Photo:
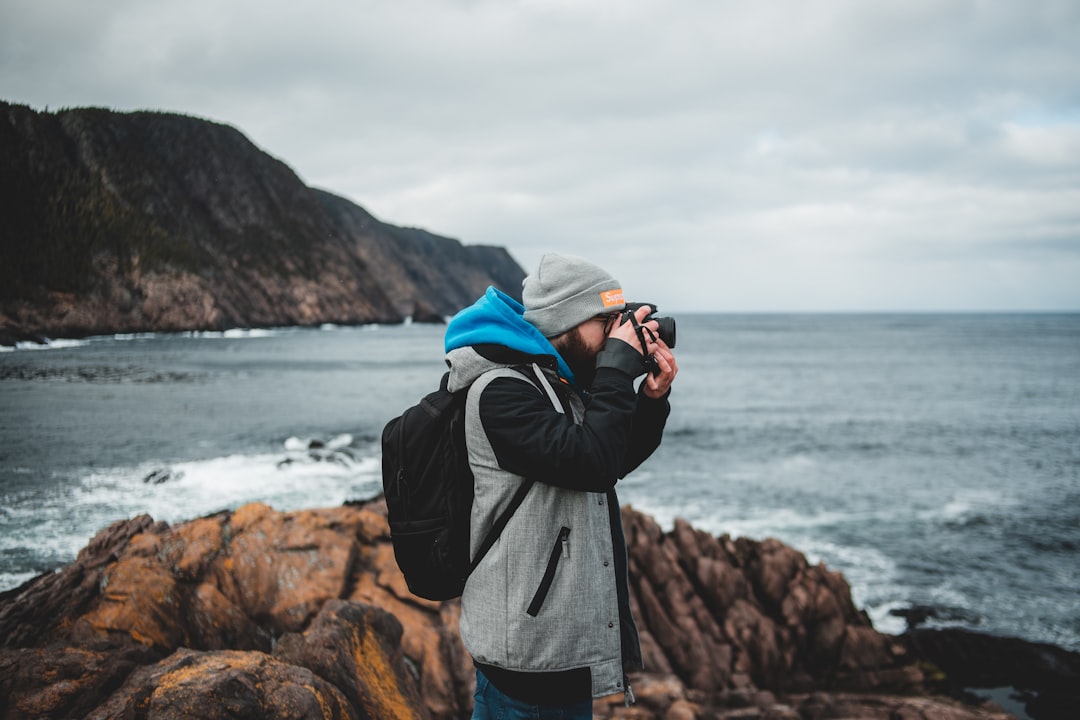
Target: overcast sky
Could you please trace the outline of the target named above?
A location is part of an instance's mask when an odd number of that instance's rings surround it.
[[[631,297],[656,301],[664,311],[844,311],[1080,309],[1080,3],[1075,0],[857,0],[841,1],[609,0],[422,0],[281,2],[277,0],[0,0],[0,98],[43,110],[87,105],[182,112],[232,125],[294,169],[306,183],[348,197],[387,222],[424,228],[472,244],[504,245],[528,271],[546,250],[582,255],[611,269]]]

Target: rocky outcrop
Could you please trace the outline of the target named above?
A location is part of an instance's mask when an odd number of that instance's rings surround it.
[[[0,341],[119,332],[190,330],[331,323],[399,322],[405,317],[442,319],[472,302],[491,284],[518,298],[524,273],[503,248],[464,246],[456,240],[383,223],[349,201],[308,187],[283,163],[267,155],[232,127],[180,115],[147,112],[119,113],[101,109],[78,109],[46,114],[0,101],[0,193],[5,199],[5,217],[0,229]]]
[[[146,516],[119,522],[101,532],[70,565],[0,596],[0,716],[11,718],[458,718],[469,714],[474,673],[458,637],[459,604],[420,600],[409,593],[393,559],[383,503],[379,500],[344,507],[281,513],[259,503],[170,527]],[[680,522],[668,533],[649,518],[626,507],[623,514],[629,545],[634,609],[639,621],[648,671],[631,678],[639,704],[626,709],[620,697],[600,699],[593,706],[599,718],[1004,718],[1001,712],[927,695],[924,673],[902,640],[875,632],[866,617],[854,607],[844,578],[778,542],[713,537]]]
[[[810,566],[803,555],[774,539],[761,542],[712,537],[679,520],[668,535],[646,516],[628,512],[624,516],[635,588],[636,613],[645,627],[646,666],[677,675],[689,688],[714,695],[732,688],[758,687],[783,692],[807,691],[814,689],[911,692],[920,689],[922,677],[899,642],[873,630],[868,618],[854,607],[846,580],[822,566]]]
[[[440,317],[451,314],[476,299],[487,286],[493,284],[519,300],[524,272],[504,249],[487,246],[466,246],[455,240],[414,228],[402,228],[382,223],[356,204],[326,192],[316,191],[317,198],[331,220],[343,236],[364,239],[353,246],[357,256],[367,267],[379,269],[379,283],[397,312],[418,320],[433,314]]]
[[[1080,706],[1080,655],[1049,644],[1030,642],[1016,638],[985,635],[959,628],[917,629],[906,632],[904,638],[912,654],[932,664],[937,673],[927,683],[938,692],[964,696],[969,688],[1003,688],[1015,703],[1023,705],[1028,716],[1039,720],[1070,720],[1077,717]]]

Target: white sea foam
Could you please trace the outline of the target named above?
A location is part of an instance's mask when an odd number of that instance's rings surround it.
[[[71,348],[84,346],[90,341],[87,339],[51,339],[45,338],[45,343],[29,342],[16,342],[14,346],[0,346],[0,351],[9,352],[19,350],[50,350]]]
[[[907,628],[907,622],[903,617],[893,614],[893,611],[908,607],[907,603],[896,601],[889,601],[875,605],[864,605],[859,602],[855,589],[853,587],[853,598],[857,606],[865,610],[876,630],[883,633],[897,635],[904,633]]]
[[[222,331],[191,331],[182,333],[182,336],[186,337],[202,339],[233,339],[260,338],[271,337],[277,333],[273,329],[255,328],[234,328]]]
[[[291,438],[281,453],[237,455],[167,465],[147,463],[134,467],[112,468],[86,474],[77,486],[36,497],[34,503],[20,503],[18,498],[7,498],[9,504],[0,510],[0,516],[13,527],[33,526],[33,538],[10,532],[0,533],[0,553],[14,556],[30,546],[38,556],[55,558],[58,564],[70,562],[96,533],[116,520],[146,514],[160,521],[175,523],[259,501],[282,511],[335,506],[349,500],[372,497],[381,490],[381,460],[370,452],[351,448],[352,436],[342,435],[332,439],[316,452],[309,449],[309,442]],[[10,572],[0,574],[0,590],[13,588],[33,576],[34,572]]]
[[[152,339],[160,335],[157,333],[146,332],[142,333],[120,333],[112,336],[112,338],[119,341],[134,340],[141,340]]]
[[[159,521],[176,522],[225,509],[233,509],[249,502],[262,502],[281,510],[288,510],[337,505],[349,499],[373,495],[381,486],[378,460],[374,458],[356,458],[344,454],[317,460],[289,446],[289,454],[237,455],[208,460],[180,463],[168,467],[168,479],[159,483],[143,481],[159,468],[148,466],[97,473],[84,479],[79,491],[82,504],[99,504],[113,515],[118,508],[121,515],[149,514]]]
[[[917,514],[922,521],[962,524],[980,516],[991,514],[997,515],[1019,504],[1021,499],[1016,496],[997,490],[968,488],[955,491],[951,498],[937,507],[927,509]]]
[[[223,330],[121,333],[93,336],[77,339],[62,338],[54,339],[45,338],[43,343],[24,341],[9,345],[0,345],[0,352],[14,352],[18,350],[42,350],[75,348],[94,343],[113,341],[120,342],[146,340],[174,337],[198,339],[229,339],[227,340],[270,338],[293,333],[314,332],[340,332],[354,330],[365,332],[378,331],[382,326],[379,322],[352,326],[325,323],[317,327],[287,326],[260,328],[234,328]]]

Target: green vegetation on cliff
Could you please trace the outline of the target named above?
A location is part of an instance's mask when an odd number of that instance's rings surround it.
[[[516,296],[524,273],[503,248],[473,247],[423,231],[384,224],[350,201],[306,187],[289,167],[259,149],[234,128],[187,116],[149,112],[123,113],[94,108],[45,113],[0,101],[0,189],[7,211],[0,232],[0,330],[8,334],[79,335],[97,332],[198,329],[288,324],[394,322],[411,315],[447,316],[470,302],[490,283]]]

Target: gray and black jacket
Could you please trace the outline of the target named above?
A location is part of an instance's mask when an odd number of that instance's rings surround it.
[[[474,661],[502,691],[525,700],[552,702],[575,688],[587,688],[587,698],[628,691],[625,673],[642,667],[639,637],[630,610],[626,548],[615,484],[657,449],[669,411],[668,399],[653,400],[635,391],[635,379],[644,372],[640,354],[621,341],[609,340],[598,358],[595,379],[586,395],[559,377],[557,356],[522,353],[497,344],[455,348],[447,354],[451,390],[471,384],[466,411],[466,432],[476,488],[471,527],[473,553],[526,476],[536,482],[492,549],[470,576],[462,598],[461,636]],[[534,367],[544,374],[544,385],[521,374]],[[557,404],[547,393],[553,389]]]

